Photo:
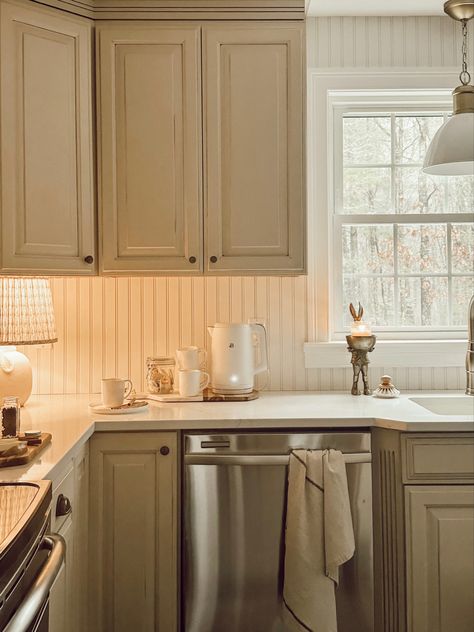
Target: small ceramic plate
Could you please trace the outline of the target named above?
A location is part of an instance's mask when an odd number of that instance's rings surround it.
[[[118,408],[113,408],[107,407],[102,404],[89,404],[89,411],[96,414],[117,415],[129,414],[132,413],[146,410],[148,407],[148,403],[143,401],[136,401],[132,403],[125,404]]]

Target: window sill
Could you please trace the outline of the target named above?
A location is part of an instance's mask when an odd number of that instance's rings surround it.
[[[369,354],[370,366],[377,367],[398,368],[415,367],[419,368],[432,367],[460,367],[464,366],[467,347],[467,340],[422,340],[418,341],[380,340],[376,344],[374,351]],[[305,368],[338,368],[347,367],[350,360],[346,342],[340,341],[322,343],[314,342],[304,343]]]

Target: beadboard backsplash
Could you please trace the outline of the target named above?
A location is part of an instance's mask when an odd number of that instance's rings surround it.
[[[34,392],[44,394],[99,392],[101,377],[131,377],[138,391],[144,388],[146,356],[172,354],[177,346],[193,344],[209,348],[210,340],[206,326],[218,321],[243,322],[252,317],[262,318],[266,323],[269,336],[269,389],[274,390],[347,390],[351,384],[351,369],[348,356],[348,369],[304,369],[303,343],[307,340],[307,277],[244,277],[158,278],[56,278],[51,279],[59,341],[47,348],[21,348],[32,360],[34,371]],[[388,371],[402,390],[433,389],[459,389],[463,387],[464,373],[462,369],[391,369],[372,369],[371,383],[375,388],[378,377]]]

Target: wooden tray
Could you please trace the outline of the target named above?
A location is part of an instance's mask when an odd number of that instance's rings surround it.
[[[259,392],[254,389],[251,393],[245,394],[218,394],[214,393],[211,389],[205,389],[203,393],[203,402],[238,402],[251,401],[257,399],[259,396]]]
[[[35,459],[42,450],[50,444],[52,437],[51,433],[41,433],[41,444],[35,445],[27,445],[27,452],[21,455],[6,457],[0,456],[0,468],[24,465]]]

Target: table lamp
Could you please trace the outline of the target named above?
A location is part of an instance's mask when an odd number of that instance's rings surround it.
[[[19,398],[20,405],[24,405],[31,393],[32,387],[32,369],[30,361],[25,355],[16,350],[16,345],[35,345],[52,343],[57,341],[53,305],[49,280],[44,278],[0,277],[0,398],[13,396]]]

